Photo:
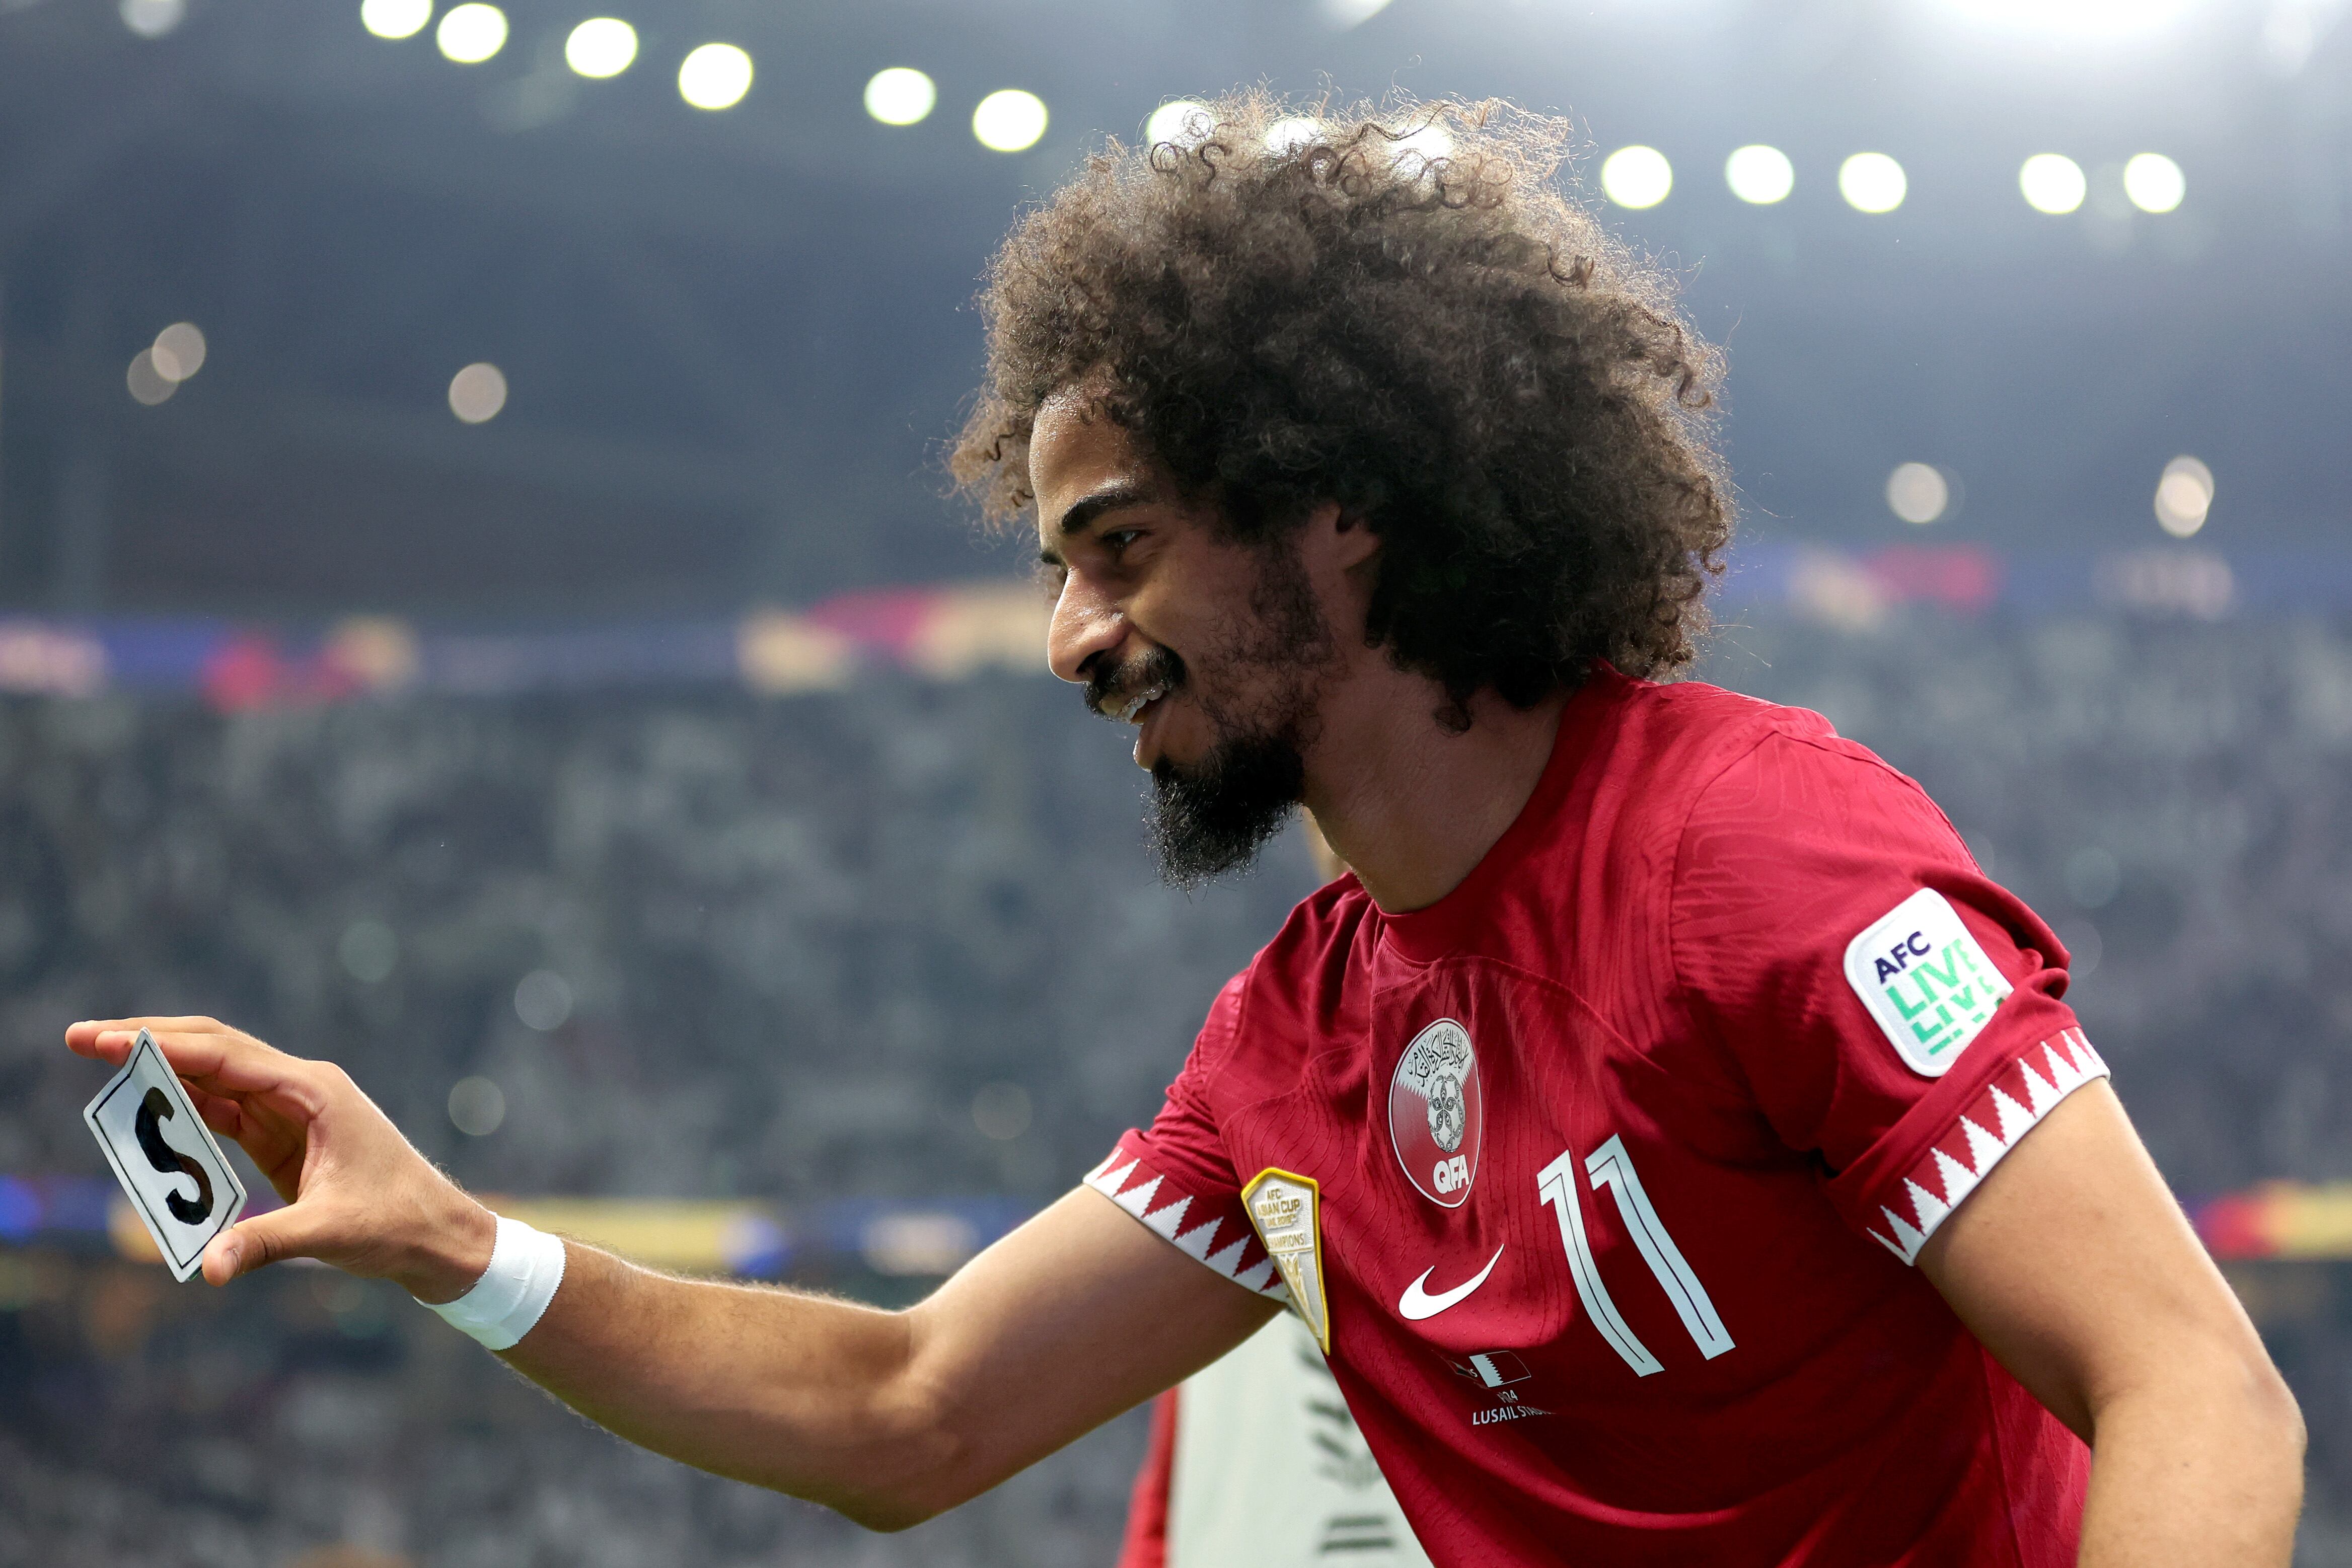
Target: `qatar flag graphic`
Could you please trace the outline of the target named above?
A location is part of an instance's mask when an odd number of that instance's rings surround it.
[[[1393,1075],[1389,1103],[1389,1120],[1393,1146],[1404,1173],[1422,1194],[1444,1207],[1458,1207],[1465,1201],[1476,1173],[1483,1139],[1483,1103],[1473,1045],[1465,1027],[1456,1020],[1444,1018],[1423,1029],[1403,1052]]]

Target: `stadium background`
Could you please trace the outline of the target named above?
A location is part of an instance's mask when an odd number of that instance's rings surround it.
[[[2302,1562],[2352,1563],[2352,28],[2338,0],[678,0],[565,57],[592,5],[0,0],[0,1561],[77,1563],[1099,1563],[1109,1560],[1141,1432],[1118,1422],[999,1492],[905,1537],[867,1538],[817,1511],[625,1449],[551,1406],[385,1288],[282,1270],[224,1293],[173,1286],[110,1224],[72,1018],[213,1010],[348,1067],[437,1160],[501,1198],[683,1265],[901,1300],[1061,1189],[1146,1115],[1214,990],[1311,873],[1291,841],[1253,879],[1186,899],[1153,881],[1123,742],[1043,675],[1022,550],[975,537],[935,465],[977,365],[983,256],[1019,205],[1164,100],[1263,79],[1278,91],[1500,95],[1574,111],[1611,224],[1682,270],[1699,326],[1727,346],[1743,526],[1710,678],[1820,710],[1920,779],[2076,952],[2076,1002],[2160,1163],[2245,1296],[2314,1434]],[[1727,155],[1783,150],[1794,187],[1743,201]]]

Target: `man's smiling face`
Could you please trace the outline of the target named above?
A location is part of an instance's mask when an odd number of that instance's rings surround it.
[[[1086,685],[1087,704],[1104,716],[1138,725],[1135,760],[1154,776],[1153,835],[1164,876],[1190,886],[1246,864],[1297,803],[1323,683],[1337,652],[1310,582],[1286,537],[1248,543],[1228,538],[1213,508],[1186,495],[1130,434],[1077,392],[1048,399],[1036,418],[1030,448],[1043,565],[1058,591],[1049,638],[1049,664],[1060,678]]]

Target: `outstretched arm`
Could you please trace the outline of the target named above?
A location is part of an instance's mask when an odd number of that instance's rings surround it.
[[[1274,1309],[1262,1298],[1202,1269],[1092,1192],[1077,1190],[981,1255],[919,1307],[895,1313],[789,1291],[677,1280],[568,1242],[565,1280],[541,1319],[504,1357],[520,1372],[617,1434],[690,1464],[825,1503],[874,1528],[903,1528],[969,1499],[1214,1359],[1260,1327]],[[75,1024],[67,1041],[78,1052],[119,1063],[148,1028],[213,1129],[244,1146],[289,1206],[240,1222],[208,1248],[204,1272],[215,1285],[287,1257],[314,1257],[357,1274],[391,1279],[428,1302],[456,1300],[488,1268],[496,1220],[419,1155],[339,1067],[289,1056],[209,1019],[140,1019]]]
[[[2010,1152],[1921,1250],[1919,1263],[1961,1318],[2011,1373],[2094,1448],[2094,1461],[2079,1560],[2084,1568],[2201,1568],[2213,1563],[2282,1568],[2290,1562],[2301,1495],[2304,1430],[2297,1408],[2240,1304],[2200,1244],[2105,1082],[2078,1089]]]

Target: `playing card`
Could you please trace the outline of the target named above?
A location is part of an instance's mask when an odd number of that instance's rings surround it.
[[[142,1029],[125,1065],[85,1108],[85,1119],[176,1281],[184,1281],[197,1271],[208,1240],[237,1220],[247,1193],[149,1033]]]

